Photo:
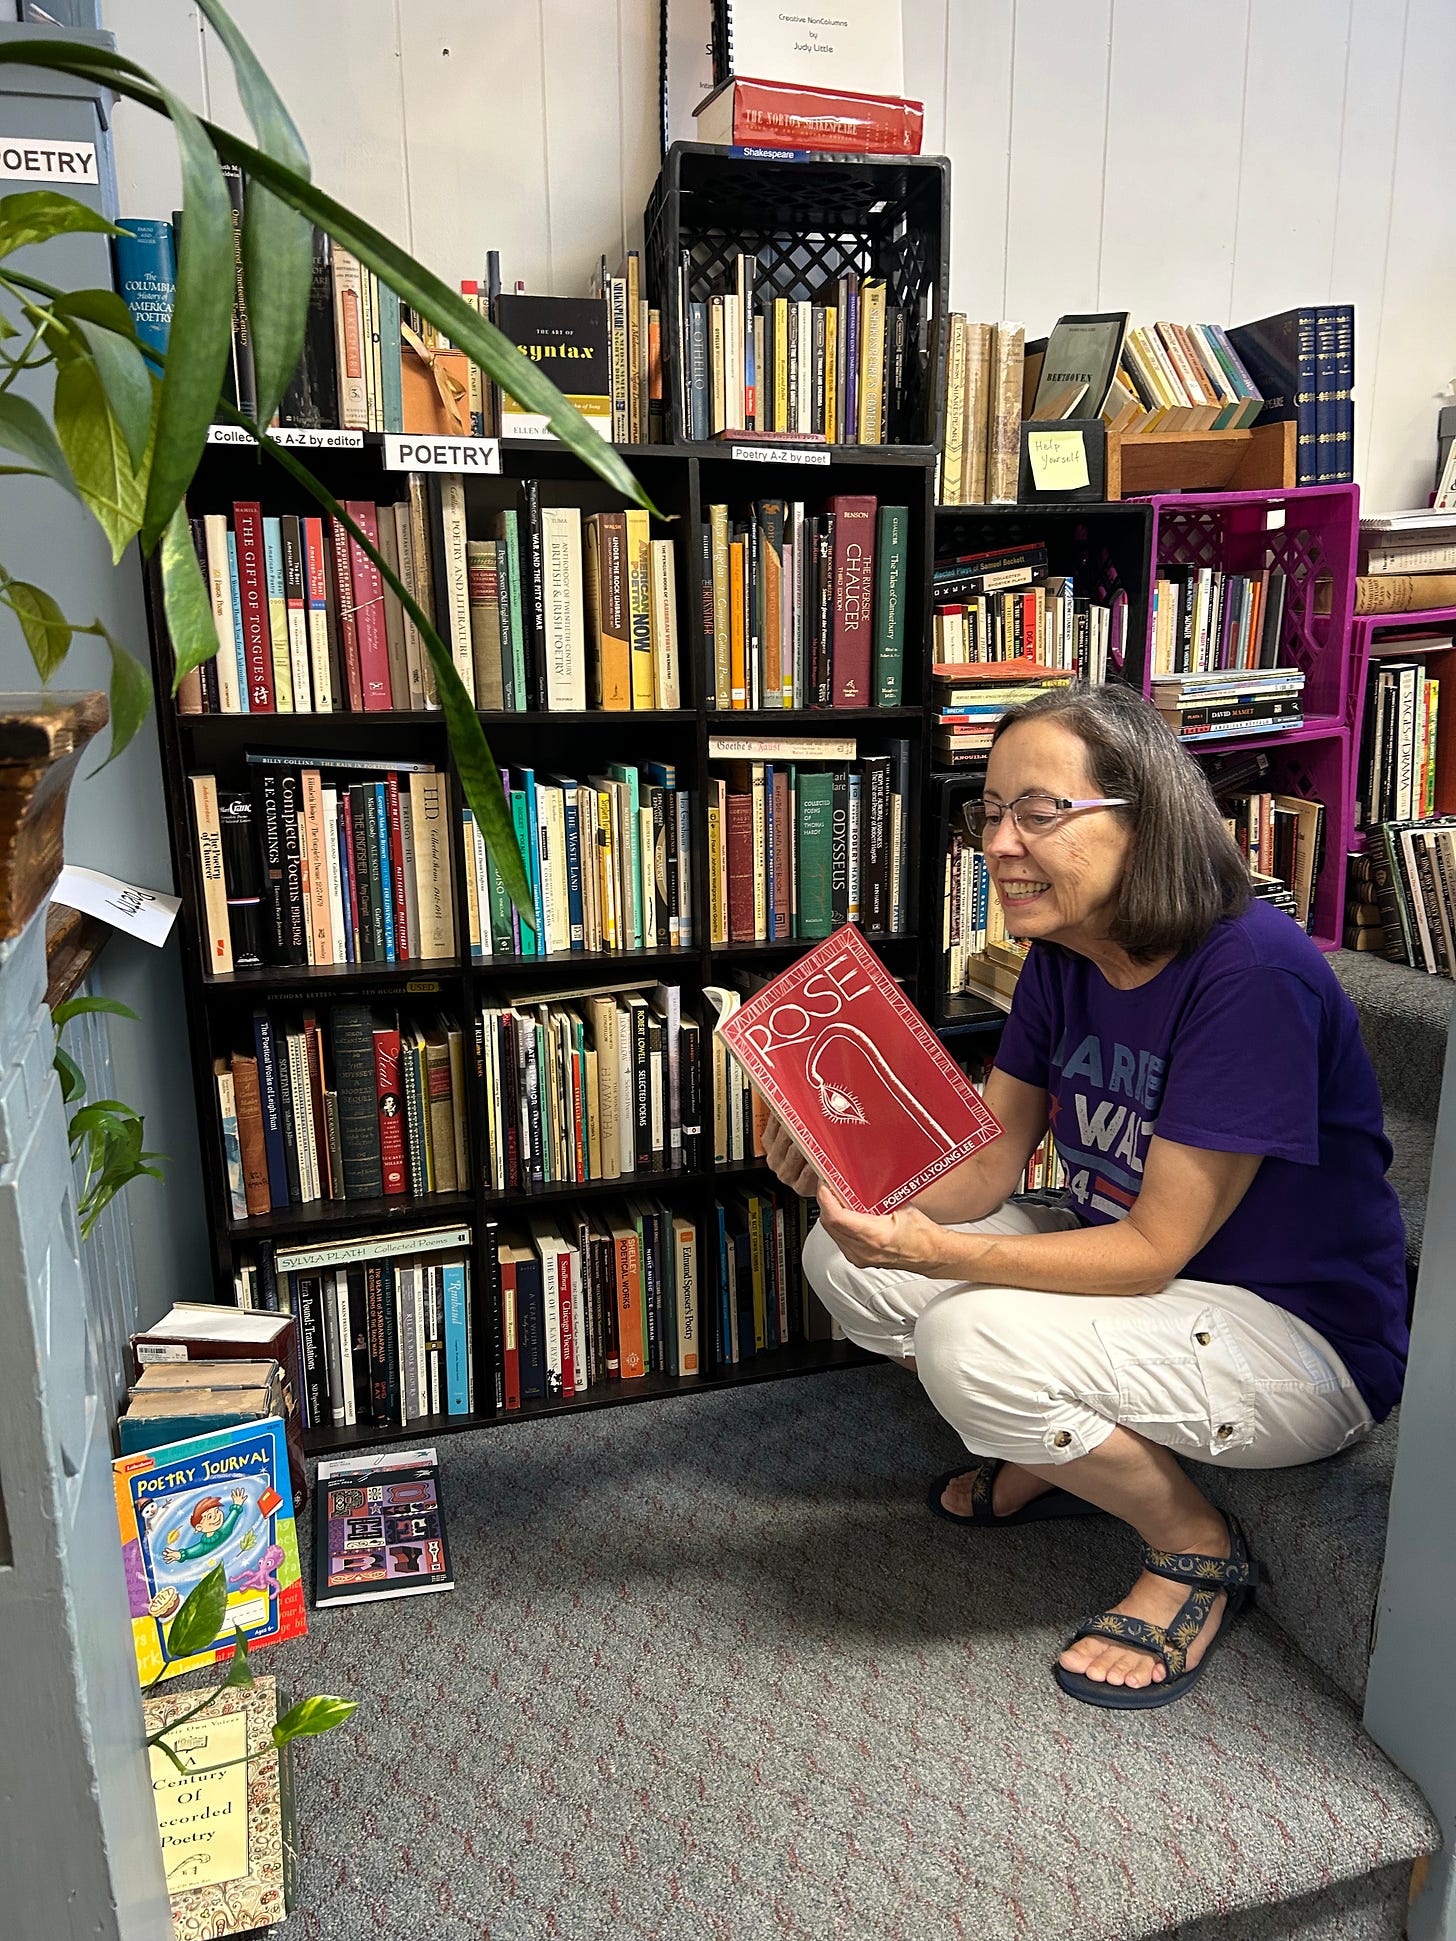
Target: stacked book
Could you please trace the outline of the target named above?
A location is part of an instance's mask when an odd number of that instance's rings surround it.
[[[1151,700],[1166,723],[1180,739],[1204,741],[1285,731],[1302,726],[1304,674],[1299,668],[1271,668],[1260,670],[1229,670],[1199,674],[1154,675]]]
[[[493,1377],[495,1406],[512,1412],[526,1403],[568,1399],[609,1382],[654,1376],[691,1377],[700,1373],[702,1314],[700,1242],[696,1222],[657,1200],[642,1197],[539,1215],[519,1229],[492,1228],[486,1243],[498,1312]]]
[[[951,665],[1031,660],[1096,683],[1106,679],[1108,664],[1119,661],[1125,646],[1127,599],[1121,589],[1105,602],[1078,591],[1073,575],[1051,573],[1045,544],[1029,543],[943,558],[933,567],[932,590],[935,663]]]
[[[577,507],[543,505],[538,481],[524,483],[522,506],[495,509],[486,535],[468,535],[463,478],[441,473],[436,514],[423,477],[415,473],[397,506],[349,499],[343,505],[426,615],[433,618],[468,694],[482,711],[677,708],[681,705],[676,570],[672,541],[651,538],[648,515],[638,508],[584,515]],[[370,712],[437,707],[436,683],[420,631],[377,567],[340,521],[265,515],[257,502],[236,502],[230,511],[192,520],[194,542],[209,586],[220,646],[217,656],[186,676],[177,695],[182,713],[285,713]],[[438,576],[431,561],[437,544],[443,566]]]
[[[723,766],[706,783],[710,941],[713,945],[826,937],[847,921],[871,933],[902,933],[905,927],[910,751],[908,742],[895,740],[878,752],[859,753],[855,738],[786,739],[709,737],[709,756]]]
[[[952,313],[945,319],[945,373],[940,413],[943,435],[936,498],[943,505],[1016,502],[1018,490],[1025,342],[1024,326],[1016,322],[982,323],[969,320],[963,313]]]
[[[1383,844],[1368,843],[1365,849],[1349,856],[1343,947],[1362,952],[1372,952],[1401,963],[1406,960],[1390,884],[1390,861]]]
[[[236,1276],[239,1305],[291,1313],[298,1325],[304,1427],[316,1430],[332,1426],[403,1428],[428,1417],[468,1415],[481,1406],[479,1356],[488,1339],[472,1299],[471,1230],[466,1226],[442,1226],[281,1248],[261,1246]]]
[[[562,1184],[696,1169],[702,1116],[701,1028],[697,1018],[683,1015],[680,986],[643,984],[555,997],[524,999],[481,1010],[476,1027],[476,1064],[483,1086],[485,1177],[490,1190],[502,1195]]]
[[[248,781],[230,786],[205,773],[189,777],[211,973],[217,975],[267,964],[309,966],[437,960],[456,954],[448,777],[426,764],[370,762],[367,758],[247,754]]]
[[[1070,672],[1024,656],[1021,660],[966,663],[935,662],[932,679],[936,712],[932,746],[937,764],[955,768],[982,760],[990,749],[999,721],[1008,708],[1022,704],[1040,693],[1067,689],[1073,676]]]
[[[716,1299],[713,1306],[715,1360],[719,1366],[735,1366],[789,1345],[830,1339],[834,1332],[828,1315],[801,1269],[803,1247],[817,1214],[817,1205],[779,1187],[757,1185],[719,1196],[712,1208],[709,1246],[716,1250]]]
[[[253,1014],[251,1048],[215,1060],[214,1079],[228,1175],[232,1218],[240,1220],[315,1202],[468,1191],[464,1043],[459,1026],[446,1015],[421,1022],[378,1014],[361,1004],[337,1004],[320,1011],[269,1008]]]
[[[1456,509],[1443,508],[1361,518],[1354,611],[1356,615],[1402,613],[1456,607]]]
[[[793,297],[757,287],[758,261],[744,252],[736,256],[725,288],[697,299],[690,293],[698,284],[689,252],[679,264],[677,368],[681,419],[691,440],[776,439],[822,445],[871,445],[910,441],[914,431],[913,405],[918,385],[918,353],[909,312],[889,302],[886,280],[847,270],[817,298]]]
[[[1203,673],[1223,669],[1269,669],[1279,665],[1288,592],[1287,577],[1281,568],[1271,567],[1247,575],[1210,567],[1164,563],[1159,567],[1153,587],[1152,664],[1153,674]]]
[[[746,79],[731,74],[700,103],[695,112],[695,140],[740,149],[788,152],[799,157],[836,153],[864,155],[916,155],[920,152],[923,128],[923,104],[896,96],[860,94],[797,82]]]
[[[1388,866],[1376,884],[1391,943],[1391,954],[1417,968],[1448,977],[1456,974],[1456,816],[1443,814],[1417,821],[1391,820],[1371,828],[1368,847]]]
[[[897,706],[902,702],[908,558],[908,508],[880,504],[871,496],[842,494],[830,498],[821,511],[808,511],[804,503],[767,498],[748,506],[746,517],[735,518],[727,505],[712,505],[700,535],[709,676],[708,707],[719,710]]]
[[[1389,652],[1371,660],[1368,670],[1360,764],[1357,774],[1356,826],[1369,822],[1404,821],[1436,813],[1440,678],[1432,673],[1422,649],[1445,655],[1456,645],[1449,633],[1425,635],[1411,633],[1386,642],[1387,649],[1398,651],[1401,658],[1391,658]],[[1449,663],[1439,658],[1433,665],[1442,669]],[[1422,658],[1405,658],[1418,652]]]
[[[994,890],[984,856],[966,832],[953,828],[945,860],[942,881],[942,948],[944,955],[947,996],[975,993],[1003,1006],[1010,999],[1028,947],[1009,936],[1000,899]]]
[[[497,865],[469,809],[462,810],[467,862],[467,916],[471,955],[477,958],[692,947],[693,857],[690,791],[679,787],[673,763],[611,763],[604,774],[579,778],[555,774],[540,777],[530,768],[503,769],[502,778],[523,863],[532,886],[536,931],[524,926],[507,895]]]

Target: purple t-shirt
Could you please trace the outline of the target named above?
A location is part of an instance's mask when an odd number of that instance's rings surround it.
[[[1191,1278],[1244,1286],[1305,1320],[1335,1348],[1378,1421],[1399,1398],[1408,1344],[1404,1229],[1397,1199],[1385,1176],[1393,1153],[1384,1135],[1381,1099],[1352,1004],[1321,952],[1286,914],[1256,900],[1243,916],[1220,923],[1200,947],[1135,990],[1115,990],[1085,956],[1033,946],[1021,975],[995,1063],[1011,1076],[1049,1091],[1052,1135],[1070,1177],[1064,1200],[1086,1226],[1122,1218],[1137,1198],[1151,1134],[1196,1148],[1265,1155],[1255,1179],[1237,1208],[1183,1270]]]

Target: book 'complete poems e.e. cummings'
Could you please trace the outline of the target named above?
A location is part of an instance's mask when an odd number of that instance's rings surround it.
[[[884,1215],[899,1206],[1000,1134],[1002,1129],[853,925],[840,928],[718,1024],[719,1035],[819,1173],[852,1211]]]
[[[271,1417],[127,1455],[113,1462],[113,1480],[136,1655],[143,1684],[232,1657],[234,1629],[244,1631],[249,1648],[306,1633],[306,1616],[283,1422]],[[175,1657],[168,1648],[171,1623],[186,1596],[219,1564],[226,1570],[227,1606],[215,1640],[198,1653]]]

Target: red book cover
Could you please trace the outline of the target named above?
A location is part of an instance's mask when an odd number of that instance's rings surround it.
[[[701,103],[697,139],[732,145],[860,154],[919,155],[923,137],[923,104],[913,100],[813,88],[798,84],[732,76]]]
[[[408,1180],[403,1103],[400,1080],[400,1035],[397,1028],[375,1029],[373,1036],[383,1192],[386,1196],[408,1192]]]
[[[346,529],[338,521],[330,518],[332,574],[340,626],[341,651],[349,708],[354,711],[363,711],[364,705],[355,614],[355,598],[350,563],[350,540]]]
[[[271,633],[269,623],[261,508],[257,502],[241,502],[232,506],[237,557],[239,601],[249,712],[275,712],[273,688]]]
[[[348,543],[353,592],[354,618],[363,707],[365,711],[384,711],[392,707],[382,579],[378,568],[351,534]],[[344,501],[344,510],[374,546],[378,546],[377,508],[370,502]]]
[[[870,496],[838,495],[827,503],[833,518],[833,614],[831,638],[832,698],[835,706],[869,706],[873,629],[873,571],[877,501]]]
[[[844,926],[750,998],[716,1027],[722,1039],[821,1175],[852,1210],[874,1215],[892,1211],[1001,1133],[1001,1128],[854,926]]]
[[[642,1377],[645,1371],[641,1302],[640,1263],[638,1243],[635,1232],[625,1224],[613,1228],[617,1294],[617,1326],[621,1377],[626,1380]]]
[[[742,792],[734,792],[727,795],[727,860],[729,941],[751,941],[755,939],[753,821],[752,797]]]
[[[521,1405],[519,1358],[517,1291],[517,1267],[514,1261],[502,1260],[500,1264],[501,1280],[501,1326],[504,1408],[517,1411]]]
[[[576,1392],[575,1369],[575,1338],[573,1312],[573,1294],[570,1251],[563,1249],[557,1256],[557,1282],[559,1307],[563,1397],[572,1397]]]
[[[398,773],[391,770],[386,777],[386,795],[388,818],[396,948],[397,957],[402,960],[411,959],[417,952],[408,930],[404,872],[405,867]]]

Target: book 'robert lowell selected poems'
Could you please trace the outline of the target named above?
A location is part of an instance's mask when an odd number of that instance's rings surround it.
[[[853,925],[843,927],[748,999],[717,1026],[721,1038],[821,1176],[850,1209],[864,1214],[888,1214],[1000,1134],[1000,1126]]]
[[[306,1633],[306,1622],[284,1426],[276,1415],[120,1457],[113,1464],[113,1480],[136,1657],[143,1684],[232,1657],[234,1629],[244,1631],[249,1648]],[[216,1639],[201,1652],[176,1658],[168,1645],[171,1622],[188,1594],[220,1564],[225,1570],[228,1602]]]

